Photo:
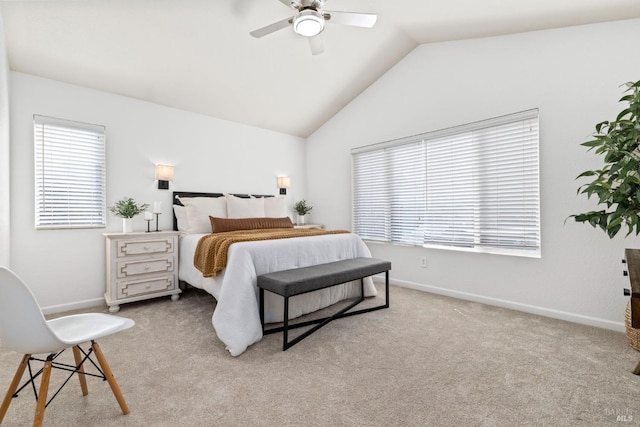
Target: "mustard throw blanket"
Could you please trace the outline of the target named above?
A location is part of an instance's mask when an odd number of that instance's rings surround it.
[[[199,241],[194,254],[194,266],[202,273],[204,277],[211,277],[215,276],[225,268],[227,263],[227,253],[231,244],[240,242],[266,240],[331,234],[350,233],[346,230],[299,229],[286,228],[282,229],[272,229],[240,230],[210,234],[202,237]]]

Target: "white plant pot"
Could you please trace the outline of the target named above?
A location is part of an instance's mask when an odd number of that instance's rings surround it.
[[[122,219],[123,225],[123,233],[131,233],[132,231],[132,219],[130,218],[124,218]]]
[[[305,224],[305,215],[298,215],[298,219],[297,223],[298,225],[302,225]]]

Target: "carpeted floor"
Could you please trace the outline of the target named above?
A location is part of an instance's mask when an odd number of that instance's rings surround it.
[[[88,378],[89,396],[83,397],[75,377],[45,411],[45,426],[539,426],[616,426],[640,424],[640,378],[630,373],[640,358],[640,353],[629,347],[623,334],[392,286],[390,309],[334,321],[287,351],[281,352],[281,335],[268,335],[237,358],[231,357],[217,339],[210,320],[216,301],[203,291],[189,290],[179,301],[171,302],[169,297],[123,305],[119,315],[135,319],[136,327],[99,341],[131,409],[130,415],[123,416],[106,382]],[[30,426],[35,405],[32,393],[27,388],[13,401],[2,426]],[[0,349],[0,391],[3,395],[20,360],[20,355]],[[52,388],[63,378],[61,372],[54,372]],[[72,361],[70,353],[63,356]]]

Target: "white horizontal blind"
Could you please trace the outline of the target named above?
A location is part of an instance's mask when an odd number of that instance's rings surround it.
[[[388,170],[386,163],[385,150],[362,153],[358,156],[352,156],[353,214],[353,229],[358,230],[361,237],[371,240],[382,241],[391,241],[388,224],[390,218],[388,188],[387,182]]]
[[[426,190],[425,173],[425,146],[423,141],[416,141],[388,148],[362,153],[352,156],[353,186],[353,228],[365,239],[397,243],[422,244],[421,224],[425,215]]]
[[[417,245],[438,245],[469,248],[476,250],[529,252],[537,256],[540,245],[538,138],[538,113],[536,109],[507,116],[352,150],[353,180],[353,230],[364,238],[387,242]],[[408,152],[408,147],[415,149],[402,161],[393,161]],[[376,204],[376,210],[367,210],[362,207]],[[372,233],[384,228],[386,234]],[[375,164],[370,161],[374,157],[378,160]]]
[[[105,164],[105,126],[88,124],[34,115],[35,205],[35,224],[37,229],[50,228],[81,228],[104,227],[106,223]]]

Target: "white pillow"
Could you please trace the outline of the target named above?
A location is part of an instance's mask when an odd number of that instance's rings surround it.
[[[185,231],[190,234],[199,233],[212,233],[211,223],[208,217],[211,216],[223,218],[227,218],[227,205],[225,197],[203,197],[187,198],[181,197],[180,200],[182,204],[186,206],[188,229]]]
[[[174,212],[176,217],[178,231],[186,232],[188,230],[187,207],[178,205],[173,205]]]
[[[279,196],[274,197],[268,197],[263,199],[264,201],[265,217],[272,218],[279,218],[286,217],[290,216],[286,204],[286,198]]]
[[[227,194],[225,195],[227,202],[227,218],[250,218],[265,217],[265,204],[263,198],[242,198]]]

